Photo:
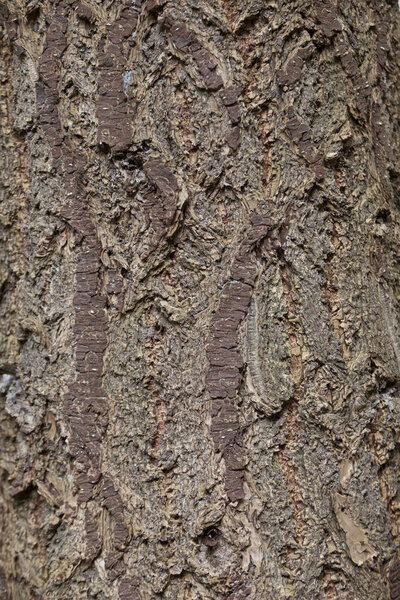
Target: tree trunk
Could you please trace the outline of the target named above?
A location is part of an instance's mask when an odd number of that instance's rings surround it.
[[[387,0],[214,0],[11,0],[0,2],[1,44],[2,210],[0,441],[0,600],[157,600],[400,599],[399,520],[400,348],[399,73],[399,6]]]

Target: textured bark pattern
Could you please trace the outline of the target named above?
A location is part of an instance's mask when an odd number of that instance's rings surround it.
[[[400,598],[399,523],[400,314],[399,23],[397,2],[373,0],[208,1],[204,0],[1,0],[0,4],[1,224],[0,419],[0,599],[218,600],[264,599],[379,600]]]

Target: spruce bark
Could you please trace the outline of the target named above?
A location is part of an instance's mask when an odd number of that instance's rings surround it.
[[[302,600],[400,600],[399,522],[400,412],[399,10],[396,2],[376,0],[145,0],[12,0],[0,2],[1,48],[0,73],[1,176],[0,465],[0,600],[156,600]]]

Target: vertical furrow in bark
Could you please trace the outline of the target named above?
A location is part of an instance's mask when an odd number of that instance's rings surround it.
[[[78,503],[87,503],[95,497],[101,498],[113,521],[113,546],[116,551],[124,550],[130,536],[125,524],[123,504],[108,475],[102,480],[100,493],[96,485],[100,482],[104,468],[102,462],[102,443],[107,427],[107,399],[103,384],[104,354],[107,342],[107,329],[106,298],[101,289],[100,273],[101,265],[101,246],[91,214],[90,198],[84,188],[84,174],[88,165],[83,153],[70,147],[62,128],[59,112],[60,59],[67,45],[66,33],[69,13],[75,3],[62,2],[58,3],[47,33],[44,50],[39,62],[40,78],[38,85],[38,112],[39,122],[45,133],[50,147],[64,198],[60,213],[75,234],[76,269],[75,274],[73,344],[76,364],[76,375],[63,399],[63,408],[69,427],[69,451],[74,460]],[[101,541],[96,530],[96,522],[88,509],[86,513],[87,541],[89,555],[92,561],[101,549]],[[122,17],[115,21],[113,35],[119,35]],[[119,560],[118,577],[124,572],[123,562]],[[111,124],[103,117],[100,123],[102,128]],[[126,123],[122,123],[122,130],[126,133]],[[108,138],[109,146],[115,146],[116,141],[112,144]],[[106,556],[106,566],[111,561]],[[113,285],[112,293],[118,292]],[[116,137],[121,141],[119,132]],[[120,114],[117,120],[120,124]]]

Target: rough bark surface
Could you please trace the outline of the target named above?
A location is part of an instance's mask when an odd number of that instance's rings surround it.
[[[399,12],[397,2],[374,0],[128,0],[3,0],[0,4],[1,224],[0,419],[0,600],[66,599],[143,600],[285,600],[400,600],[400,483],[400,313]]]

